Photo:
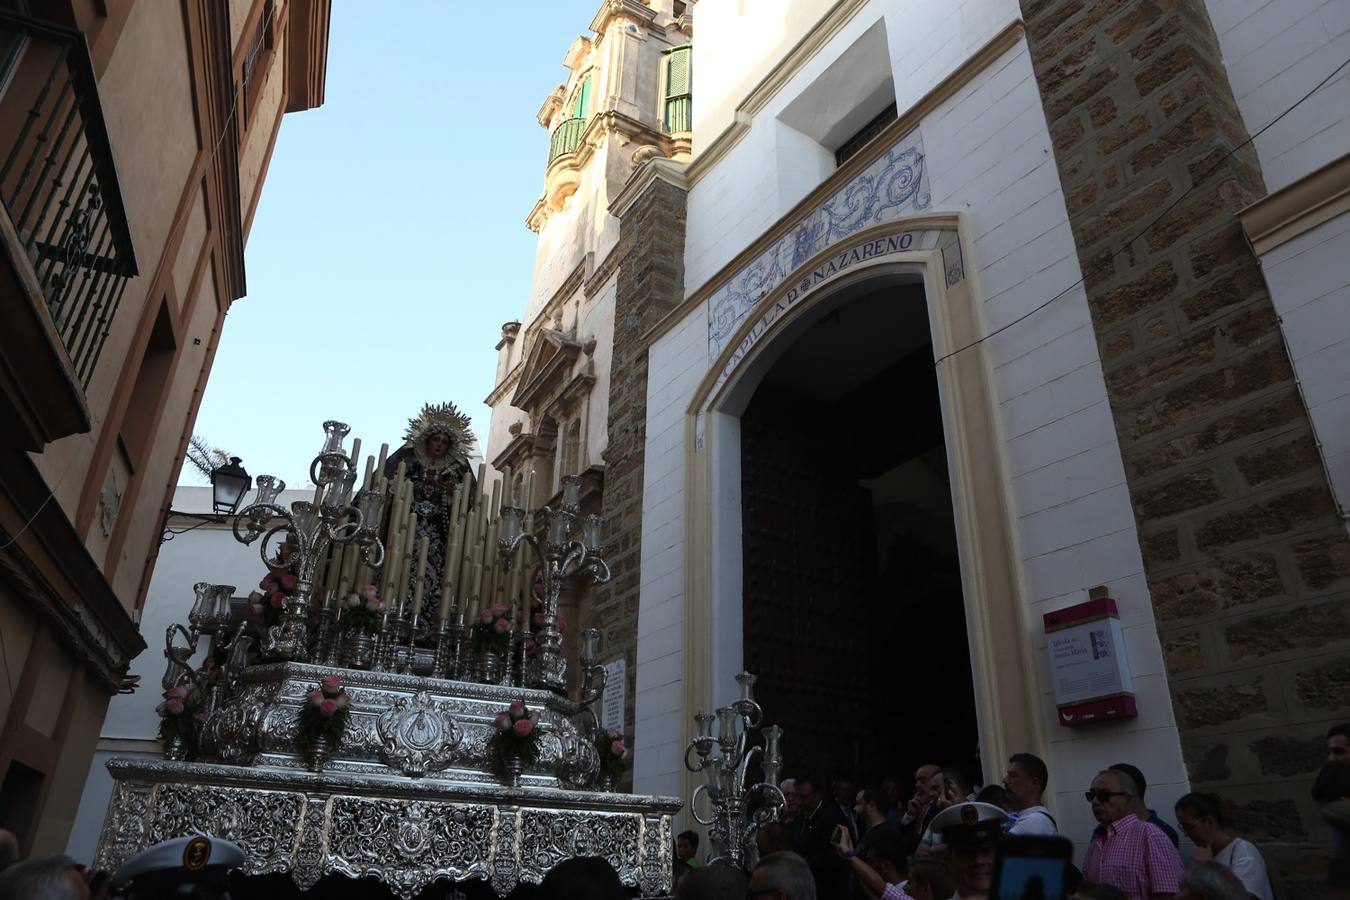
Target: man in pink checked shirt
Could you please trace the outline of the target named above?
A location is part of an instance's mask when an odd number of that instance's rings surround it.
[[[1179,889],[1183,866],[1176,849],[1161,830],[1137,818],[1133,811],[1134,796],[1139,792],[1130,778],[1118,770],[1104,770],[1097,775],[1086,794],[1094,816],[1099,823],[1084,858],[1083,873],[1086,881],[1114,886],[1122,891],[1132,900],[1148,900],[1153,897],[1172,897]]]

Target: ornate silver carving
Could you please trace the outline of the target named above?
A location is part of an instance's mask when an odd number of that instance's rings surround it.
[[[328,859],[332,870],[354,877],[378,877],[402,897],[412,897],[437,878],[456,880],[488,877],[493,841],[494,808],[484,805],[455,805],[429,802],[343,797],[334,798],[329,835]]]
[[[421,777],[429,772],[442,770],[452,762],[460,737],[454,718],[444,704],[435,702],[427,691],[420,691],[411,697],[400,698],[379,717],[377,727],[380,740],[380,754],[383,761],[411,777]]]
[[[116,785],[96,861],[100,868],[114,869],[141,849],[168,837],[201,831],[228,837],[246,847],[246,874],[288,871],[299,888],[308,889],[329,873],[380,879],[401,897],[412,897],[436,879],[488,881],[503,896],[521,882],[537,883],[557,860],[580,853],[602,855],[614,865],[623,882],[652,897],[668,890],[671,864],[670,816],[680,807],[675,799],[624,795],[600,795],[528,785],[513,791],[495,783],[451,784],[433,779],[381,778],[332,770],[320,777],[304,770],[121,759],[108,763]]]
[[[294,868],[293,849],[305,799],[303,794],[291,792],[271,792],[178,783],[156,785],[152,793],[153,804],[146,839],[146,847],[184,834],[207,833],[235,842],[245,850],[250,873],[287,872]]]

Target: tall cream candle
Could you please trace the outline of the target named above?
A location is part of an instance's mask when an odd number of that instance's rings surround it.
[[[461,522],[457,521],[451,525],[450,540],[445,556],[445,562],[441,576],[441,599],[439,613],[439,619],[445,620],[454,604],[457,569],[457,558],[461,551],[463,535],[463,526]]]
[[[387,460],[388,449],[389,447],[388,443],[382,443],[379,454],[378,465],[378,471],[383,476],[385,467]]]
[[[429,543],[428,537],[424,535],[419,542],[417,557],[416,572],[413,589],[414,590],[412,612],[413,617],[418,617],[421,611],[425,586],[426,574],[426,566]]]

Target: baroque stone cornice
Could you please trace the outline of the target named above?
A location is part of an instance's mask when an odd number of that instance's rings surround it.
[[[610,24],[617,18],[626,18],[637,24],[652,26],[657,16],[656,11],[639,0],[603,0],[590,25],[591,30],[598,34],[605,32]]]

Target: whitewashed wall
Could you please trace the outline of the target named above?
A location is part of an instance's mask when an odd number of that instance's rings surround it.
[[[1350,511],[1350,265],[1350,213],[1332,220],[1272,250],[1261,259],[1266,278],[1331,481],[1333,493],[1344,515]]]
[[[199,581],[236,585],[236,596],[246,596],[266,574],[256,543],[249,547],[237,542],[227,526],[207,525],[177,536],[162,546],[143,609],[140,630],[149,646],[132,662],[128,675],[141,675],[141,684],[134,694],[114,696],[110,702],[66,852],[78,862],[92,859],[112,789],[112,780],[105,767],[108,759],[117,756],[159,755],[157,736],[159,719],[154,710],[162,699],[161,680],[165,670],[164,637],[166,628],[175,623],[185,623],[195,597],[192,586]],[[171,506],[175,511],[210,513],[213,493],[210,487],[178,486]],[[312,498],[312,490],[287,490],[280,495],[280,505]]]
[[[1257,132],[1285,112],[1350,57],[1350,4],[1343,0],[1205,0],[1219,42],[1231,85],[1249,134]],[[1274,192],[1345,154],[1350,145],[1350,66],[1254,141],[1268,190]]]
[[[1150,778],[1150,803],[1163,811],[1188,788],[1124,477],[1084,293],[1075,288],[1043,311],[988,341],[1022,559],[1023,596],[1036,623],[1041,613],[1085,600],[1088,587],[1106,583],[1120,605],[1141,714],[1133,721],[1073,731],[1057,724],[1040,629],[1023,636],[1027,652],[1036,658],[1056,813],[1064,832],[1084,842],[1093,824],[1081,794],[1097,770],[1119,760],[1135,762]],[[1026,47],[1021,44],[921,122],[934,212],[962,212],[968,219],[972,239],[966,266],[989,330],[1012,321],[1080,279],[1079,269],[1043,112]],[[902,112],[1013,19],[1015,2],[969,0],[954,11],[905,0],[877,0],[864,8],[756,117],[747,136],[690,191],[685,286],[691,293],[800,199],[765,170],[788,163],[792,148],[778,137],[776,116],[858,37],[884,17],[899,108]],[[707,367],[707,310],[697,310],[653,346],[650,359],[637,686],[636,787],[665,794],[679,789],[684,720],[694,711],[682,709],[684,412]],[[707,18],[700,4],[700,41],[695,44],[695,107],[716,60],[708,59]],[[723,40],[720,46],[751,46],[754,42]],[[719,501],[717,515],[738,514]],[[988,760],[991,777],[1001,761]]]

